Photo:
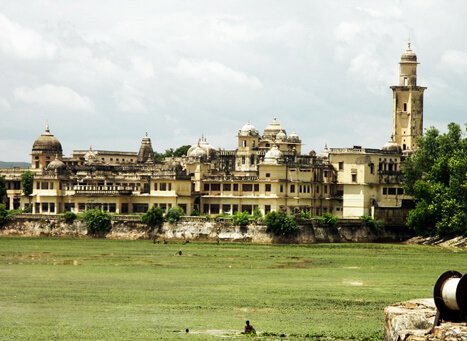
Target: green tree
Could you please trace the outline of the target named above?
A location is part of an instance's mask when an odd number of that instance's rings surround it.
[[[64,213],[63,217],[66,223],[68,224],[72,224],[77,217],[78,216],[74,213],[70,211],[68,211]]]
[[[87,211],[83,214],[82,219],[87,227],[87,231],[89,235],[100,236],[105,236],[111,229],[111,223],[112,217],[110,213],[96,209],[92,209]]]
[[[294,217],[284,212],[279,212],[273,211],[268,213],[265,217],[265,222],[267,226],[267,232],[273,234],[277,236],[286,237],[294,236],[298,234],[300,230],[296,223]]]
[[[323,224],[327,226],[332,228],[336,226],[338,221],[338,217],[335,216],[331,213],[327,212],[317,218]]]
[[[5,177],[1,176],[0,177],[0,204],[4,203],[4,198],[5,198],[7,193],[6,186],[6,182]]]
[[[173,152],[173,156],[178,157],[186,156],[188,149],[192,146],[188,145],[182,145]]]
[[[417,233],[423,235],[461,235],[467,233],[467,140],[459,125],[450,122],[447,133],[442,134],[434,127],[427,130],[425,136],[419,139],[419,148],[408,158],[404,162],[402,166],[404,186],[407,194],[411,195],[415,198],[416,204],[415,208],[409,212],[407,224],[414,228]]]
[[[9,215],[9,213],[4,204],[0,204],[0,227],[5,224],[8,219]]]
[[[33,184],[34,174],[30,171],[28,171],[21,174],[21,185],[23,192],[23,193],[27,198],[28,196],[28,207],[24,210],[27,211],[32,211],[31,208],[31,198],[30,196],[33,192]]]
[[[161,226],[164,220],[163,216],[163,212],[160,208],[155,205],[153,205],[141,218],[142,222],[146,224],[151,227],[157,227]]]
[[[235,212],[233,216],[233,223],[234,225],[243,227],[248,225],[250,221],[250,217],[248,212],[246,211],[242,211],[244,212]]]
[[[167,212],[165,216],[165,218],[168,222],[173,223],[178,222],[184,214],[184,210],[181,208],[177,206],[170,208]]]

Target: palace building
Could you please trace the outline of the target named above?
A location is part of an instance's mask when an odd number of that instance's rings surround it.
[[[33,213],[58,214],[67,211],[82,212],[93,207],[119,214],[144,213],[154,204],[165,210],[178,205],[188,214],[196,210],[202,214],[217,215],[258,209],[264,214],[271,211],[310,212],[313,217],[328,212],[342,218],[356,219],[364,215],[371,215],[389,222],[401,222],[401,214],[411,201],[405,194],[401,185],[400,172],[401,161],[417,147],[417,139],[423,132],[423,95],[425,88],[417,85],[417,58],[409,44],[400,61],[400,84],[393,87],[393,123],[391,140],[380,149],[372,149],[355,146],[351,148],[325,148],[319,153],[311,152],[303,155],[301,139],[296,133],[287,131],[276,118],[261,131],[249,122],[242,126],[237,132],[237,149],[229,150],[212,147],[204,136],[191,146],[185,157],[167,158],[162,162],[156,162],[151,141],[147,135],[142,138],[138,152],[92,150],[74,150],[71,156],[64,156],[61,143],[48,128],[33,142],[30,169],[2,169],[0,174],[6,178],[9,209],[30,207]],[[33,192],[28,198],[22,193],[20,177],[26,170],[34,173]]]

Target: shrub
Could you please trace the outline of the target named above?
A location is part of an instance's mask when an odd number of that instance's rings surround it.
[[[191,216],[200,216],[200,214],[199,210],[195,209],[193,209],[191,213]]]
[[[181,208],[177,206],[170,208],[167,212],[165,216],[165,218],[168,222],[173,223],[178,222],[184,214],[184,210]]]
[[[374,219],[373,217],[366,215],[362,216],[361,215],[360,219],[366,226],[370,227],[371,230],[376,231],[381,230],[381,229],[384,225],[384,223],[382,221]]]
[[[112,216],[107,212],[95,209],[92,209],[87,211],[83,214],[82,218],[87,228],[87,231],[89,235],[103,236],[111,230],[111,222]]]
[[[163,218],[163,212],[160,208],[153,205],[141,218],[142,222],[146,224],[151,227],[157,227],[162,225],[164,219]]]
[[[250,217],[248,212],[246,211],[242,211],[244,212],[235,212],[235,214],[233,216],[233,223],[234,225],[243,227],[248,225],[250,221]]]
[[[300,214],[300,218],[306,220],[308,220],[312,218],[311,212],[307,211],[301,211]]]
[[[253,212],[252,217],[255,222],[259,222],[262,221],[263,217],[263,216],[260,209],[258,208],[260,207],[256,207]]]
[[[76,220],[77,216],[76,214],[70,211],[68,211],[64,213],[63,217],[65,221],[67,224],[71,224]]]
[[[319,217],[318,218],[319,221],[327,226],[332,228],[336,226],[339,218],[330,213],[327,212],[325,213]]]
[[[290,215],[284,212],[280,212],[272,211],[265,216],[265,220],[267,227],[267,232],[273,234],[277,236],[286,237],[297,235],[300,230],[296,223],[294,218]]]

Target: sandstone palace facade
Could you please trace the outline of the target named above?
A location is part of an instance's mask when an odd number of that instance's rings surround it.
[[[425,88],[417,85],[417,58],[409,46],[400,59],[400,84],[393,87],[393,116],[392,139],[380,149],[370,149],[357,146],[350,148],[325,148],[322,152],[303,154],[301,140],[297,133],[288,133],[276,118],[261,132],[249,122],[237,131],[237,149],[229,150],[212,147],[204,136],[189,148],[186,156],[166,159],[156,164],[150,137],[143,137],[138,152],[127,152],[96,150],[74,150],[71,156],[64,156],[61,144],[48,128],[33,142],[30,169],[2,169],[0,174],[6,178],[9,209],[31,206],[33,213],[58,214],[67,211],[82,212],[93,207],[119,214],[144,213],[153,205],[166,209],[179,205],[188,214],[195,210],[203,214],[215,215],[240,211],[251,212],[257,208],[264,214],[276,210],[285,210],[289,212],[310,212],[313,216],[329,212],[341,218],[356,219],[364,215],[372,215],[391,223],[401,219],[401,214],[411,201],[405,194],[401,185],[400,172],[401,161],[417,147],[417,139],[423,132],[423,95]],[[27,197],[22,193],[20,177],[24,171],[34,172],[33,193]]]

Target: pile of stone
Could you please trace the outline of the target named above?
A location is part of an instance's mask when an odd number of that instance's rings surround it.
[[[436,314],[436,307],[433,299],[418,299],[399,303],[386,307],[384,312],[385,316],[385,324],[384,328],[386,341],[451,341],[458,340],[467,341],[467,323],[453,323],[449,322],[443,323],[433,329],[434,322]]]

